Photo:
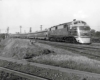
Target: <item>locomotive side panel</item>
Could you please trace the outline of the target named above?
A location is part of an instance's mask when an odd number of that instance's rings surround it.
[[[52,30],[52,27],[49,31],[49,37],[62,37],[69,36],[69,31],[68,26],[60,25],[58,26],[54,26]]]

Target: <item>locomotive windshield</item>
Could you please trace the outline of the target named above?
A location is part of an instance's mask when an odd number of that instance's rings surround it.
[[[80,32],[80,36],[90,36],[90,27],[88,26],[80,26],[79,28]]]
[[[90,36],[90,33],[88,32],[80,32],[80,36]]]
[[[82,30],[90,30],[90,27],[88,26],[80,26],[79,29]]]

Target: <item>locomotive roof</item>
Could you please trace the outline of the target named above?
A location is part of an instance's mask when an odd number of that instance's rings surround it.
[[[81,20],[75,20],[75,21],[68,22],[57,25],[50,27],[51,28],[55,27],[56,26],[65,25],[66,24],[70,25],[74,22],[74,23],[81,22],[85,24],[87,23]]]
[[[57,25],[51,27],[49,28],[53,28],[53,27],[62,25],[67,24],[71,24],[73,22],[66,22],[68,23],[64,23]]]
[[[81,22],[85,24],[87,23],[81,20],[76,20],[74,21],[68,22],[57,25],[50,27],[51,28],[56,27],[54,26],[66,25],[64,24],[71,25],[73,23],[74,23],[78,24],[76,23]],[[39,33],[48,32],[48,30],[43,30],[45,31],[41,31],[32,33],[29,34],[35,34]]]

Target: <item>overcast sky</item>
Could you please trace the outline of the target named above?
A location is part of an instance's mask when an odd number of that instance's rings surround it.
[[[12,33],[19,32],[20,30],[19,26],[22,26],[22,32],[29,32],[29,27],[32,27],[32,31],[39,31],[40,29],[40,25],[43,25],[43,29],[48,28],[54,25],[71,21],[74,19],[86,21],[90,26],[93,29],[100,31],[100,0],[0,0],[0,28],[1,32],[5,32],[8,26],[10,29],[10,33]]]

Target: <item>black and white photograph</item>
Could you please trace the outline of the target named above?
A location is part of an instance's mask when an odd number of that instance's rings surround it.
[[[0,0],[0,80],[100,80],[100,0]]]

